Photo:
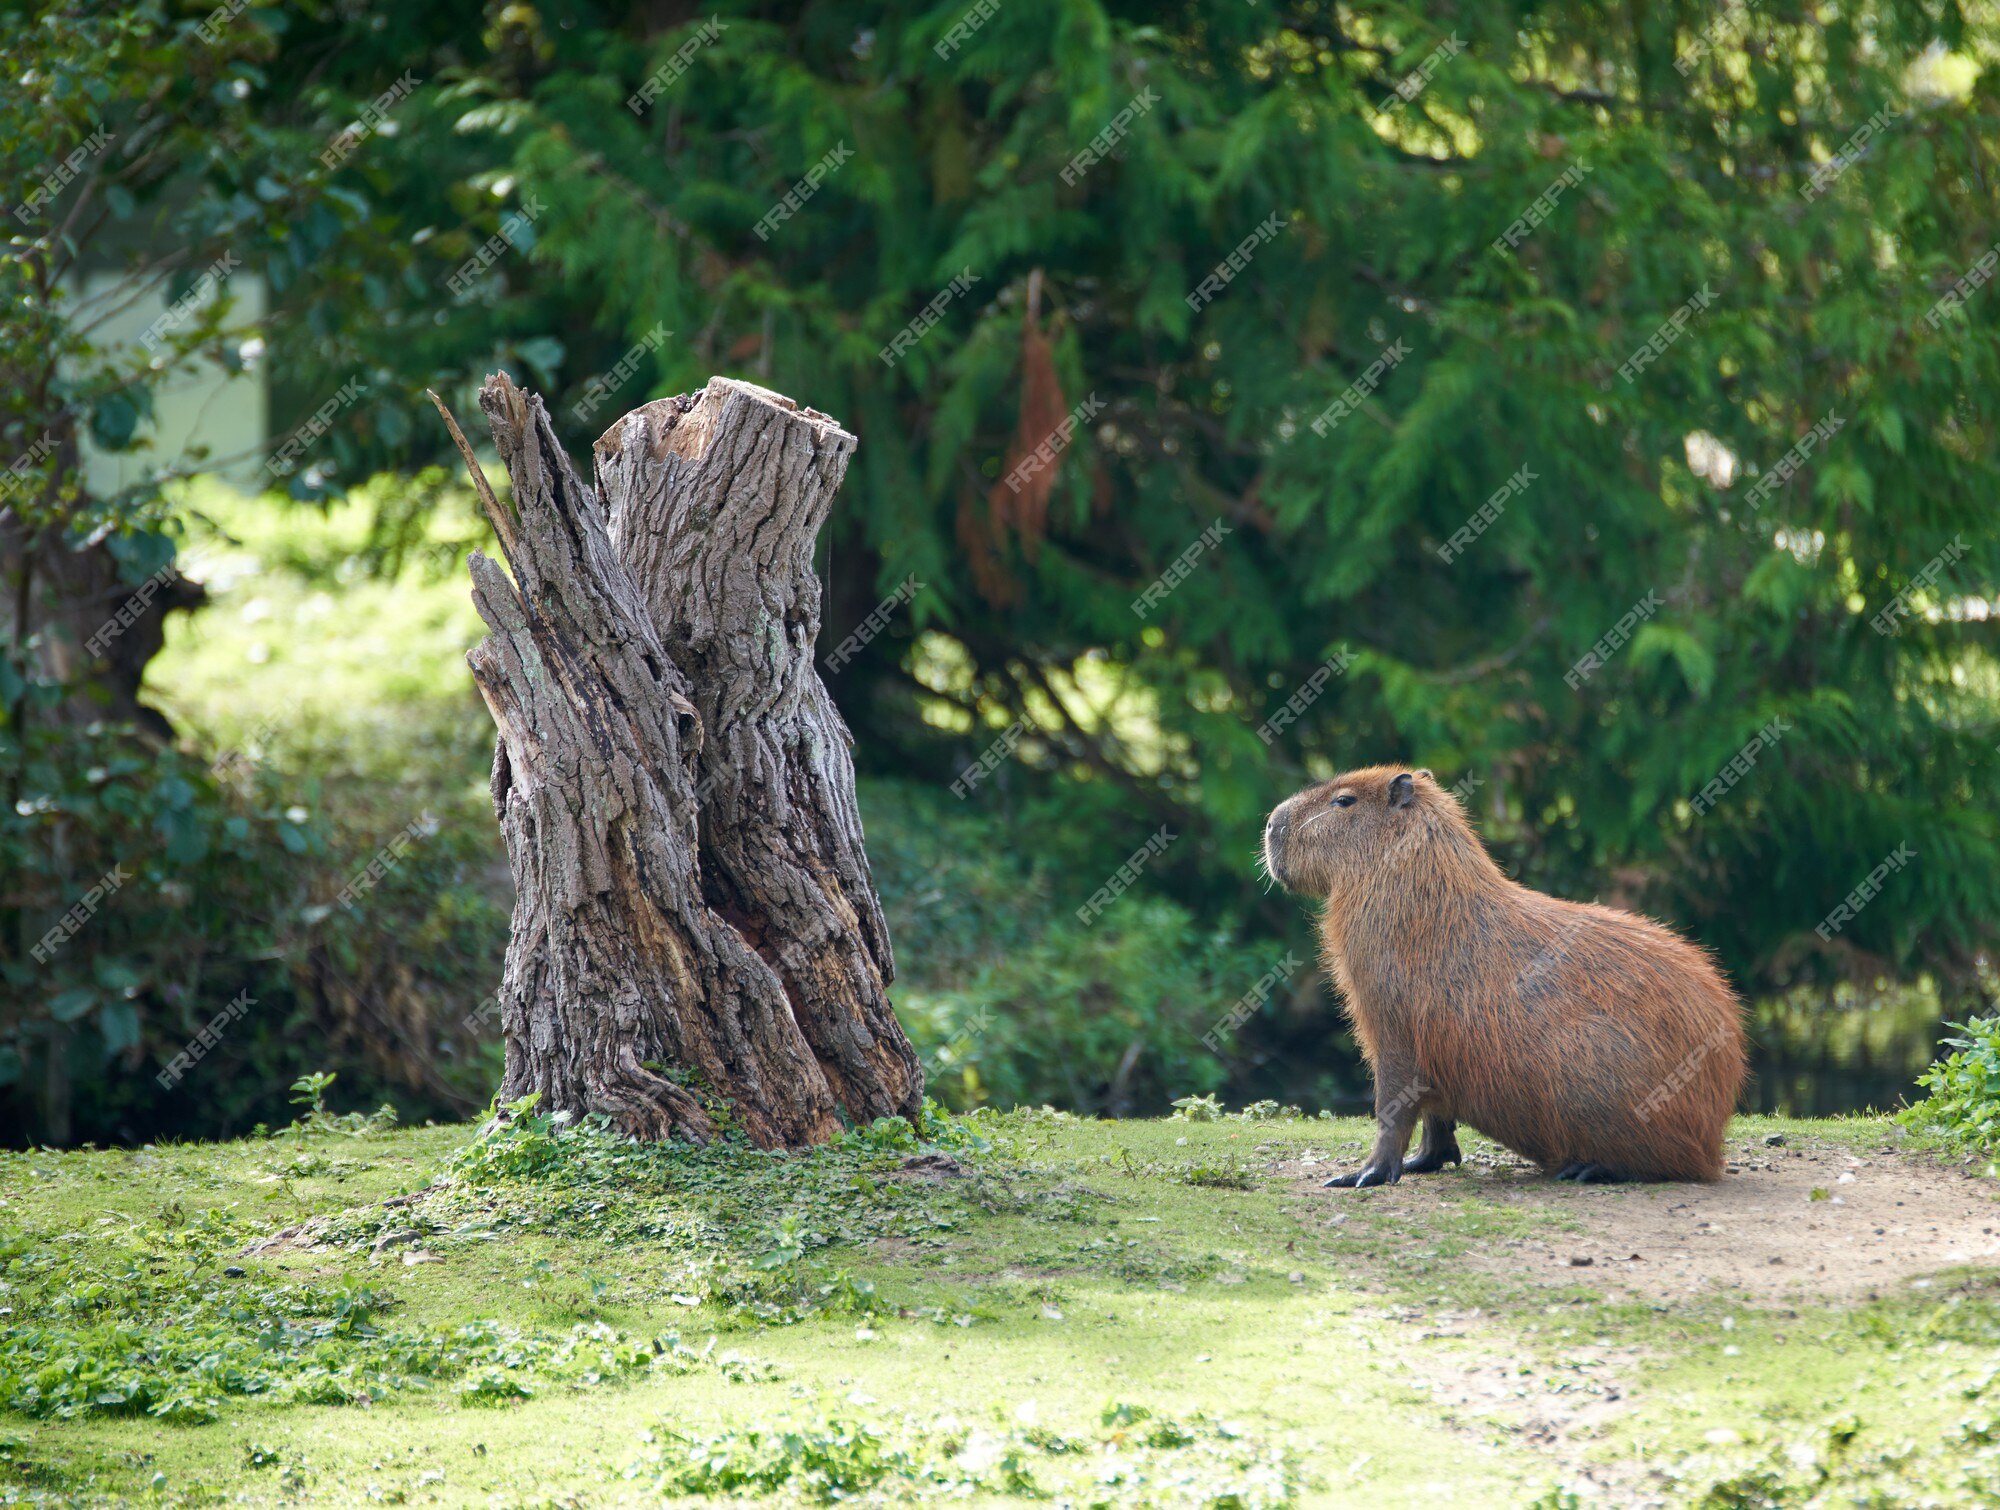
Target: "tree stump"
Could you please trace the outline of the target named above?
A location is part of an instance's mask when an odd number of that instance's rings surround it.
[[[758,1147],[803,1146],[838,1134],[842,1109],[856,1122],[919,1109],[922,1071],[885,998],[894,963],[863,847],[846,730],[811,665],[819,611],[810,553],[854,442],[831,421],[749,386],[716,379],[700,396],[662,401],[623,419],[597,444],[597,493],[577,479],[538,399],[501,375],[489,378],[479,398],[514,488],[510,513],[474,473],[514,579],[481,553],[471,559],[475,604],[492,633],[467,657],[498,730],[491,794],[509,853],[517,899],[500,998],[506,1045],[503,1101],[539,1092],[542,1111],[601,1112],[635,1136],[710,1141],[731,1117]]]
[[[923,1074],[885,995],[895,970],[890,941],[865,855],[847,729],[813,664],[822,595],[812,565],[814,546],[857,442],[829,418],[754,385],[717,377],[699,394],[656,401],[623,417],[596,443],[595,460],[614,544],[640,584],[662,643],[689,684],[705,736],[697,756],[704,895],[776,970],[835,1099],[857,1120],[914,1113],[921,1107]]]

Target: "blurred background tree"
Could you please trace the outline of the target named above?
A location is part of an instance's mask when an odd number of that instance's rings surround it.
[[[340,523],[338,551],[267,542],[302,587],[395,584],[369,611],[394,620],[478,538],[420,389],[457,395],[496,366],[545,391],[576,454],[623,409],[728,372],[838,416],[862,441],[822,561],[831,645],[912,575],[923,587],[830,683],[857,736],[869,828],[905,980],[897,998],[946,1095],[1149,1112],[1193,1090],[1349,1103],[1359,1083],[1297,905],[1260,885],[1251,855],[1270,804],[1343,766],[1401,757],[1457,783],[1502,862],[1530,885],[1652,911],[1709,944],[1758,1008],[1762,1101],[1808,1111],[1889,1098],[1928,1057],[1939,1019],[1974,1008],[2000,908],[1993,497],[2000,292],[1990,288],[1999,134],[1991,8],[1942,5],[1169,5],[924,6],[332,5],[234,11],[48,6],[8,49],[7,183],[17,204],[97,125],[158,114],[166,177],[132,173],[122,267],[210,265],[176,214],[220,235],[271,292],[256,327],[277,438],[340,400],[284,494]],[[175,997],[168,969],[100,965],[206,860],[171,850],[154,761],[90,784],[104,758],[9,694],[6,941],[26,947],[124,853],[154,864],[47,966],[10,954],[7,1094],[46,1137],[51,1025],[106,1107],[74,1136],[231,1127],[283,1104],[279,1072],[335,1063],[418,1112],[461,1111],[483,1093],[491,1043],[463,1023],[498,970],[492,831],[474,785],[487,731],[454,666],[354,741],[274,762],[322,798],[273,808],[222,782],[198,827],[303,846],[271,888],[242,854],[243,903],[171,925],[210,965]],[[46,275],[87,179],[9,230],[4,365],[25,375],[77,335]],[[204,1079],[235,1088],[215,1106],[145,1089],[156,1064],[226,1003],[251,961],[281,1009],[234,1027]],[[68,356],[49,385],[9,381],[3,453],[104,407]],[[444,828],[354,908],[329,900],[430,794]],[[64,484],[61,457],[31,463],[46,511],[14,520],[79,546],[109,506]],[[105,539],[172,540],[207,495],[145,485]],[[163,363],[111,378],[133,403],[182,356],[226,362],[246,338],[218,311]],[[1073,911],[1163,824],[1176,838],[1092,928]],[[33,641],[55,608],[14,628],[16,678],[69,697]],[[1842,928],[1818,926],[1899,845],[1916,855]],[[1215,1056],[1200,1037],[1275,972],[1284,978]],[[1073,441],[1022,483],[1021,463],[1072,412]],[[131,127],[90,163],[108,180],[147,139]],[[951,785],[999,741],[1004,760],[960,799]],[[210,538],[263,527],[217,503]],[[183,727],[179,755],[201,767],[215,737]],[[146,821],[99,816],[112,790]],[[158,556],[131,548],[127,585]]]

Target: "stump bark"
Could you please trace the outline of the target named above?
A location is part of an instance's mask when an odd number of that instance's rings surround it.
[[[922,1101],[922,1070],[887,1001],[894,957],[865,854],[847,729],[813,664],[822,595],[812,564],[815,543],[857,442],[832,419],[755,385],[717,377],[700,394],[656,401],[623,417],[596,443],[595,458],[614,545],[637,579],[663,644],[689,686],[705,735],[697,760],[703,880],[707,899],[776,970],[835,1099],[856,1119],[915,1114]]]
[[[828,419],[751,386],[716,379],[699,395],[652,404],[617,423],[596,446],[597,490],[577,479],[540,403],[502,375],[488,379],[479,399],[514,487],[511,513],[481,487],[513,579],[482,554],[472,558],[475,605],[492,632],[467,658],[498,729],[492,788],[517,894],[500,1002],[507,1049],[503,1101],[539,1092],[542,1111],[603,1112],[636,1136],[711,1141],[732,1118],[758,1147],[801,1146],[835,1136],[842,1123],[919,1110],[922,1071],[886,999],[894,962],[864,853],[846,729],[812,666],[819,607],[811,550],[855,442]]]

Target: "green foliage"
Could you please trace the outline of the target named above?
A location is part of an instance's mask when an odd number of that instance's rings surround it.
[[[270,952],[275,935],[263,899],[289,897],[309,886],[326,851],[326,837],[298,797],[258,770],[237,784],[181,752],[148,749],[124,730],[100,727],[81,731],[37,729],[26,742],[27,788],[36,794],[0,814],[0,871],[8,875],[17,947],[0,958],[10,1009],[0,1017],[0,1095],[15,1103],[19,1121],[66,1139],[68,1128],[51,1128],[48,1107],[76,1101],[77,1120],[93,1129],[143,1117],[146,1103],[165,1099],[153,1076],[242,990],[268,1002],[277,973],[250,963]]]
[[[364,1137],[393,1129],[398,1121],[394,1106],[385,1104],[370,1114],[350,1113],[338,1115],[328,1112],[325,1102],[325,1093],[338,1077],[330,1072],[314,1072],[299,1078],[292,1086],[292,1103],[304,1109],[286,1131],[295,1142],[301,1145],[314,1136]]]
[[[115,7],[39,3],[15,18],[8,37],[9,88],[0,104],[0,202],[8,207],[0,269],[0,368],[11,375],[0,397],[0,456],[22,472],[9,480],[9,519],[28,532],[57,530],[76,544],[114,534],[127,544],[163,545],[171,558],[171,515],[153,486],[100,498],[84,491],[77,442],[82,433],[110,452],[137,449],[156,387],[197,350],[222,355],[239,371],[243,359],[224,334],[231,303],[225,280],[213,300],[187,310],[153,347],[118,346],[102,337],[107,313],[160,279],[168,301],[186,294],[226,248],[272,247],[286,238],[281,199],[296,213],[308,208],[273,157],[277,136],[258,119],[255,104],[277,36],[268,11],[251,11],[209,44],[156,0]],[[13,670],[31,676],[40,666],[14,623],[7,624]],[[64,299],[57,290],[87,269],[110,285]],[[305,215],[294,243],[310,243],[316,226]],[[9,686],[3,702],[18,713],[17,692]],[[200,458],[167,457],[168,470]]]
[[[134,1141],[157,1135],[237,1132],[289,1120],[284,1090],[302,1071],[328,1067],[363,1108],[393,1098],[404,1117],[466,1116],[488,1100],[498,1056],[492,1012],[467,1024],[498,978],[509,908],[484,781],[492,738],[466,705],[464,591],[440,580],[464,555],[460,542],[444,540],[389,582],[353,588],[367,540],[363,503],[318,519],[246,503],[219,486],[187,490],[184,500],[204,518],[183,544],[216,571],[215,603],[151,668],[155,692],[196,734],[177,748],[110,722],[33,726],[21,801],[0,818],[0,1123],[9,1139]],[[45,962],[31,946],[115,866],[127,878]],[[400,836],[408,836],[387,872],[358,895],[345,889]],[[164,1085],[156,1078],[216,1023],[214,1040]],[[326,617],[334,590],[346,591],[338,620]],[[64,1024],[85,991],[97,1004]]]
[[[898,1001],[921,1040],[949,1047],[962,1032],[968,1035],[934,1082],[939,1093],[967,1105],[1057,1102],[1082,1110],[1120,1114],[1161,1105],[1173,1088],[1220,1087],[1228,1066],[1200,1043],[1265,963],[1223,935],[1205,936],[1184,908],[1164,899],[1129,895],[1115,912],[1086,933],[1060,914],[1019,952],[988,959],[970,977],[946,989],[904,991]]]
[[[1248,1103],[1237,1113],[1229,1113],[1215,1095],[1182,1096],[1174,1100],[1170,1120],[1192,1122],[1214,1122],[1230,1120],[1257,1122],[1299,1118],[1305,1115],[1299,1107],[1282,1105],[1272,1100],[1261,1100]],[[1320,1120],[1330,1120],[1331,1113],[1323,1109],[1317,1114]]]
[[[868,1424],[832,1417],[795,1430],[766,1431],[755,1428],[707,1438],[689,1438],[666,1428],[675,1446],[656,1455],[654,1487],[663,1494],[732,1494],[793,1490],[826,1504],[878,1486],[888,1475],[916,1479],[916,1465],[903,1453],[886,1451],[883,1436]]]
[[[533,1093],[502,1108],[494,1106],[495,1116],[481,1136],[459,1153],[456,1163],[459,1174],[477,1182],[495,1179],[534,1179],[554,1176],[583,1151],[594,1152],[601,1139],[593,1139],[589,1130],[578,1134],[578,1140],[565,1144],[556,1136],[568,1114],[538,1114],[535,1110],[541,1095]]]
[[[1199,1414],[1183,1421],[1121,1402],[1105,1408],[1095,1429],[1068,1435],[1040,1426],[993,1425],[951,1417],[884,1419],[845,1405],[796,1421],[702,1435],[664,1424],[644,1436],[653,1449],[643,1454],[631,1473],[663,1496],[793,1496],[810,1503],[837,1503],[871,1491],[946,1501],[985,1493],[1083,1503],[1098,1507],[1167,1506],[1204,1510],[1269,1510],[1294,1503],[1305,1476],[1285,1452],[1249,1438],[1229,1423]]]
[[[1900,1111],[1898,1118],[1905,1126],[1935,1132],[1950,1142],[1990,1152],[2000,1152],[2000,1014],[1954,1025],[1962,1036],[1946,1038],[1944,1045],[1949,1051],[1918,1079],[1928,1097]]]
[[[244,459],[159,450],[154,398],[204,373],[242,373],[293,333],[320,340],[365,313],[397,243],[361,256],[349,237],[377,238],[366,203],[338,183],[319,155],[359,102],[330,82],[294,90],[282,77],[293,28],[322,18],[317,4],[196,12],[148,0],[108,7],[51,0],[10,18],[0,126],[0,505],[0,878],[0,1119],[8,1139],[138,1138],[173,1129],[241,1130],[276,1111],[292,1073],[288,1037],[313,1041],[364,1086],[396,1082],[420,1110],[471,1109],[483,1096],[455,1085],[421,1005],[420,975],[456,967],[470,934],[491,947],[494,918],[472,906],[435,850],[337,916],[334,896],[384,839],[324,818],[320,771],[276,775],[245,757],[219,768],[132,699],[171,592],[185,607],[200,595],[177,577],[195,509],[171,479]],[[323,442],[321,466],[292,475],[293,493],[323,497],[357,433],[408,440],[403,400],[378,363],[344,372],[372,391]],[[169,1086],[154,1080],[241,996],[252,1004],[199,1065]],[[51,956],[34,950],[78,904],[95,910]],[[270,314],[245,325],[244,278],[262,277]],[[170,307],[141,337],[119,319],[152,298]],[[84,440],[119,466],[116,485],[84,455]],[[419,1053],[386,1047],[412,1029]],[[125,625],[105,650],[98,630]]]
[[[460,983],[474,970],[493,973],[505,929],[504,905],[471,889],[492,841],[489,822],[458,822],[405,846],[379,882],[341,906],[342,890],[382,852],[385,836],[411,823],[402,799],[386,807],[396,825],[357,803],[331,811],[322,782],[239,756],[215,762],[150,744],[126,728],[32,729],[26,783],[35,795],[0,811],[0,873],[7,876],[0,968],[0,1111],[12,1137],[134,1139],[177,1130],[215,1132],[283,1121],[281,1088],[299,1075],[301,1044],[345,1074],[362,1095],[400,1094],[420,1113],[471,1109],[487,1091],[483,1061],[448,1067],[385,1041],[375,1021],[405,1022],[424,1040],[471,1040],[460,1023],[484,992]]]
[[[1991,1450],[1990,1420],[1980,1415],[1963,1420],[1945,1443],[1917,1445],[1893,1430],[1872,1429],[1850,1411],[1796,1433],[1788,1444],[1722,1470],[1698,1461],[1671,1475],[1691,1510],[1798,1510],[1831,1503],[1884,1506],[1913,1503],[1913,1494],[1935,1503],[1979,1503],[2000,1488],[2000,1455]],[[1967,1499],[1931,1499],[1931,1493],[1948,1483]],[[1948,1471],[1941,1459],[1956,1459]]]
[[[1760,5],[1718,37],[1706,5],[1647,13],[1559,2],[1439,17],[1418,4],[1129,7],[1020,0],[939,53],[956,13],[915,5],[742,11],[640,112],[623,102],[697,34],[695,20],[629,38],[611,16],[561,29],[511,11],[437,107],[359,169],[386,225],[484,229],[507,195],[545,200],[532,254],[508,255],[440,329],[429,290],[383,315],[427,365],[454,347],[469,377],[506,340],[563,409],[655,324],[681,333],[652,354],[630,397],[689,389],[717,370],[742,370],[843,418],[863,441],[830,555],[828,632],[838,637],[911,572],[926,588],[836,684],[868,766],[945,786],[1018,718],[1032,735],[968,803],[1036,836],[1065,877],[1105,876],[1161,821],[1183,835],[1151,878],[1206,927],[1249,919],[1301,939],[1293,910],[1259,895],[1247,858],[1273,798],[1356,759],[1406,759],[1478,781],[1475,816],[1521,877],[1571,896],[1618,894],[1691,929],[1754,991],[1925,967],[1962,982],[2000,912],[2000,828],[1983,797],[2000,778],[1991,618],[2000,301],[1975,290],[1957,313],[1925,318],[1990,246],[2000,107],[1987,13],[1884,0],[1853,16]],[[1057,461],[1044,509],[1005,487],[1026,415],[1096,394],[1105,407]],[[400,25],[341,50],[345,80],[462,58],[463,39]],[[1898,843],[1922,857],[1835,936],[1815,926]],[[1268,748],[1255,730],[1342,645],[1357,658]],[[962,269],[980,280],[893,366],[877,354]],[[758,220],[823,154],[845,142],[854,156],[766,237]],[[1713,807],[1690,801],[1775,717],[1789,729]],[[1215,522],[1230,530],[1155,611],[1130,605]],[[1184,298],[1273,213],[1281,229],[1198,311]],[[1572,668],[1651,591],[1665,607],[1576,686]],[[1395,342],[1408,352],[1330,433],[1311,424]],[[1439,551],[1522,466],[1535,479],[1453,560]],[[1151,96],[1109,158],[1066,173],[1075,154],[1142,90]],[[1826,415],[1840,428],[1759,505],[1749,492]],[[1517,247],[1492,244],[1567,169],[1589,170]],[[1810,176],[1885,107],[1901,113],[1819,194]],[[1702,291],[1714,295],[1642,372],[1619,367]],[[1394,90],[1450,33],[1463,44],[1407,103]],[[462,253],[455,230],[414,251],[435,275]],[[1892,637],[1870,621],[1907,589],[1915,611]],[[1925,588],[1926,566],[1962,534],[1967,550]],[[327,387],[351,357],[336,347],[314,381]]]
[[[1217,1161],[1195,1161],[1175,1171],[1173,1177],[1192,1186],[1216,1189],[1249,1190],[1258,1188],[1261,1182],[1256,1174],[1244,1166],[1240,1159],[1232,1154]]]
[[[885,1237],[931,1245],[962,1225],[971,1206],[1018,1211],[1037,1198],[1027,1190],[989,1182],[954,1161],[993,1152],[974,1118],[955,1118],[928,1101],[916,1127],[897,1117],[852,1130],[831,1145],[800,1154],[762,1153],[731,1139],[708,1149],[636,1142],[615,1131],[607,1118],[538,1113],[532,1096],[495,1111],[483,1133],[453,1156],[450,1174],[416,1210],[358,1216],[319,1230],[329,1240],[362,1246],[399,1227],[418,1235],[449,1232],[476,1213],[481,1233],[559,1232],[621,1245],[639,1241],[662,1246],[672,1258],[659,1282],[676,1304],[713,1305],[756,1325],[793,1325],[812,1316],[875,1313],[882,1305],[872,1283],[824,1261],[823,1249]],[[970,1326],[975,1317],[963,1311],[935,1315],[939,1321]],[[944,1165],[934,1190],[926,1160]]]
[[[39,1418],[142,1414],[180,1425],[213,1421],[230,1398],[314,1404],[371,1404],[399,1392],[455,1384],[462,1399],[477,1403],[526,1397],[534,1380],[587,1385],[654,1368],[682,1372],[707,1363],[669,1338],[645,1342],[598,1323],[555,1335],[485,1321],[450,1327],[391,1322],[395,1301],[375,1284],[348,1276],[330,1284],[248,1273],[234,1262],[252,1230],[239,1220],[211,1210],[181,1222],[117,1224],[85,1232],[52,1232],[12,1226],[0,1231],[0,1273],[11,1309],[0,1329],[0,1408]]]

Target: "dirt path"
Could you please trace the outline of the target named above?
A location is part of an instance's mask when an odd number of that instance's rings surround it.
[[[1561,1216],[1566,1230],[1506,1239],[1453,1257],[1450,1264],[1558,1291],[1593,1290],[1608,1301],[1640,1300],[1658,1306],[1703,1299],[1732,1299],[1754,1306],[1872,1300],[1963,1264],[2000,1268],[2000,1199],[1994,1182],[1925,1155],[1804,1138],[1776,1146],[1734,1140],[1727,1175],[1714,1185],[1574,1186],[1554,1181],[1525,1161],[1486,1145],[1468,1153],[1467,1167],[1359,1194],[1421,1224],[1467,1201]],[[1643,1351],[1598,1340],[1570,1346],[1560,1367],[1524,1369],[1506,1346],[1505,1329],[1480,1310],[1398,1305],[1370,1314],[1408,1326],[1416,1338],[1444,1342],[1444,1350],[1411,1347],[1398,1354],[1405,1379],[1431,1399],[1440,1425],[1481,1438],[1497,1433],[1538,1452],[1568,1483],[1591,1485],[1603,1502],[1643,1510],[1664,1505],[1661,1488],[1635,1464],[1604,1460],[1589,1450],[1602,1429],[1631,1406],[1630,1383],[1644,1372]],[[1355,1192],[1319,1190],[1328,1173],[1353,1167],[1347,1150],[1328,1162],[1286,1163],[1279,1171],[1333,1221]]]
[[[1414,1217],[1466,1197],[1560,1213],[1581,1230],[1509,1240],[1491,1251],[1464,1257],[1470,1267],[1563,1286],[1584,1285],[1609,1297],[1662,1301],[1728,1291],[1756,1301],[1861,1298],[1960,1264],[2000,1266],[2000,1206],[1993,1183],[1925,1156],[1884,1147],[1860,1150],[1807,1138],[1786,1146],[1731,1143],[1729,1173],[1718,1183],[1579,1187],[1553,1181],[1514,1156],[1493,1149],[1469,1154],[1465,1170],[1407,1177],[1389,1191],[1363,1193],[1367,1199],[1388,1200]],[[1283,1171],[1311,1190],[1332,1166],[1293,1166]],[[1322,1201],[1353,1199],[1349,1191],[1323,1191]]]
[[[1797,1146],[1734,1148],[1730,1173],[1714,1185],[1656,1185],[1615,1188],[1607,1201],[1601,1189],[1568,1187],[1522,1170],[1506,1181],[1501,1199],[1548,1203],[1582,1225],[1582,1232],[1553,1243],[1524,1240],[1508,1255],[1491,1257],[1512,1271],[1657,1302],[1726,1290],[1756,1300],[1871,1298],[1892,1286],[1962,1264],[2000,1264],[2000,1208],[1991,1185],[1926,1157],[1883,1148],[1865,1152],[1809,1139]]]

